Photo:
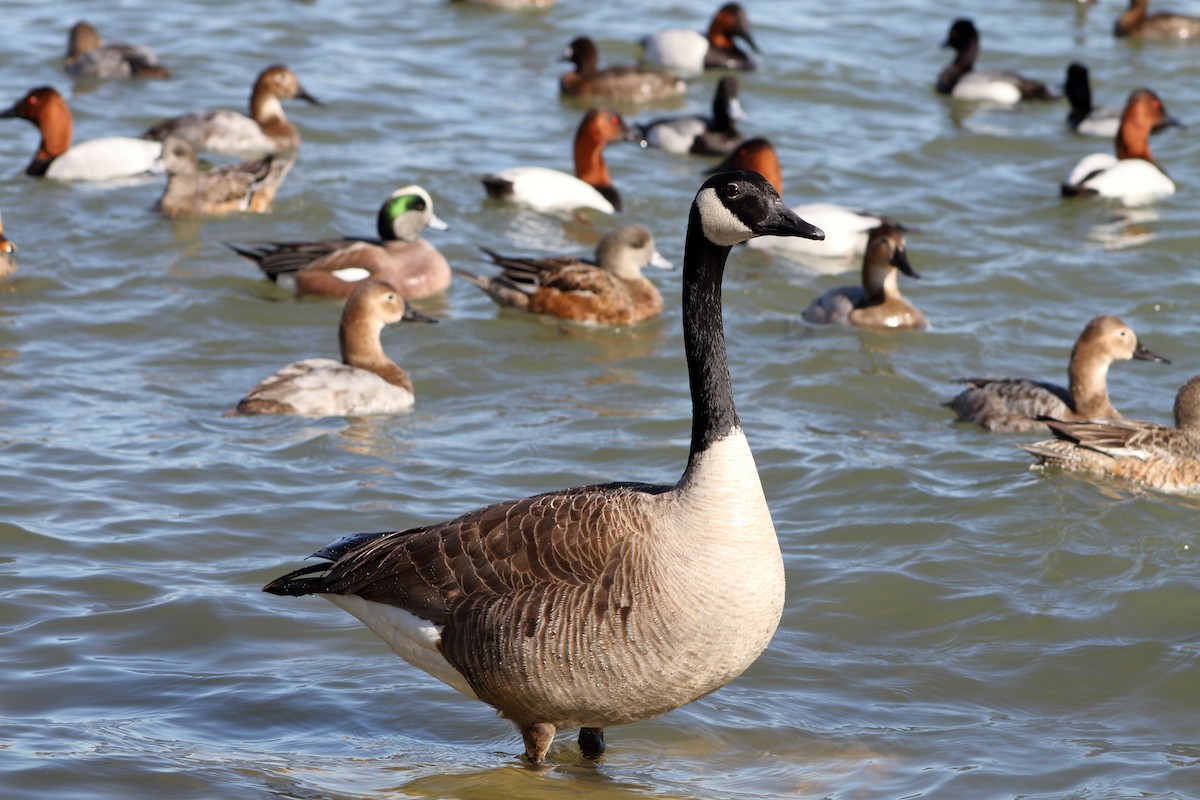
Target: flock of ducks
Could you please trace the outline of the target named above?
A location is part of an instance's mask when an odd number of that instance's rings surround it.
[[[543,763],[558,729],[579,728],[579,746],[591,758],[604,751],[604,728],[655,716],[709,694],[741,673],[767,647],[781,616],[784,595],[783,560],[758,476],[733,400],[721,316],[721,284],[727,255],[735,244],[842,259],[861,257],[861,285],[828,290],[803,311],[805,321],[891,331],[928,328],[928,318],[899,292],[899,274],[918,278],[908,258],[904,224],[884,214],[825,203],[786,206],[779,158],[768,139],[741,135],[738,80],[727,74],[718,81],[710,116],[676,116],[630,125],[609,105],[592,106],[581,119],[573,144],[574,173],[525,165],[482,176],[487,196],[549,213],[620,212],[623,206],[602,155],[613,141],[724,158],[700,188],[690,208],[682,270],[684,344],[693,409],[691,445],[681,478],[672,486],[625,482],[574,488],[491,505],[448,521],[415,529],[348,536],[313,554],[322,560],[269,582],[263,591],[281,595],[320,594],[358,618],[407,660],[471,697],[485,701],[518,727],[530,762]],[[379,208],[376,237],[227,245],[299,294],[346,298],[339,328],[341,359],[311,358],[290,364],[255,385],[230,414],[356,415],[398,413],[414,404],[413,382],[380,346],[382,327],[400,321],[434,322],[407,302],[446,290],[453,273],[445,258],[421,236],[426,227],[444,228],[424,187],[397,188]],[[99,181],[157,172],[168,176],[158,207],[167,218],[268,210],[295,161],[301,135],[284,114],[284,101],[317,103],[287,66],[273,64],[256,77],[247,114],[225,109],[195,111],[162,121],[142,135],[73,143],[70,110],[53,87],[34,88],[1,115],[36,124],[42,138],[26,173],[62,181]],[[1025,379],[967,378],[967,388],[948,403],[959,419],[996,431],[1050,431],[1055,438],[1023,446],[1044,464],[1086,474],[1114,476],[1171,492],[1200,488],[1200,375],[1179,390],[1173,427],[1123,419],[1109,401],[1106,375],[1113,361],[1136,359],[1164,363],[1117,317],[1101,316],[1090,321],[1071,350],[1068,387]],[[641,272],[647,266],[670,268],[644,225],[615,227],[600,240],[594,257],[507,256],[485,249],[498,274],[457,273],[502,307],[594,325],[632,326],[662,312],[663,296]],[[681,94],[688,78],[710,69],[754,70],[757,49],[744,8],[729,2],[716,11],[706,32],[671,29],[644,39],[644,64],[600,67],[596,44],[583,36],[572,41],[563,57],[574,65],[559,84],[564,95],[605,102],[651,102]],[[1100,195],[1136,205],[1170,194],[1175,186],[1149,154],[1149,135],[1176,123],[1152,90],[1136,89],[1118,115],[1093,108],[1086,66],[1074,62],[1067,70],[1068,126],[1080,133],[1113,136],[1116,152],[1086,158],[1061,186],[1065,196]],[[971,19],[959,19],[945,40],[956,56],[937,78],[936,91],[967,100],[1011,104],[1054,97],[1044,85],[1008,71],[976,70],[981,38]],[[81,22],[71,30],[64,67],[74,76],[167,79],[169,72],[146,47],[104,43],[93,27]],[[1116,25],[1117,36],[1185,38],[1200,35],[1200,19],[1147,13],[1145,0],[1133,0]],[[203,170],[199,154],[253,155],[250,160]],[[0,225],[0,278],[15,270],[14,249]]]

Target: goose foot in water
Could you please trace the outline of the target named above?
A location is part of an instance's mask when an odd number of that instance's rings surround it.
[[[578,739],[579,746],[583,756],[588,759],[595,760],[602,756],[605,750],[604,733],[604,728],[585,728],[580,728]]]

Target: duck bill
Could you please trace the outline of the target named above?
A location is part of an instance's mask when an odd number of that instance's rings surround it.
[[[19,102],[0,113],[0,118],[14,118],[19,116],[18,112]]]
[[[1132,356],[1134,359],[1166,364],[1171,364],[1170,360],[1155,353],[1139,342]]]
[[[426,226],[440,231],[448,230],[450,226],[436,215],[432,213]]]
[[[744,110],[739,98],[733,98],[728,101],[728,115],[730,119],[735,121],[743,119],[746,116]]]
[[[896,267],[907,276],[914,278],[919,279],[920,275],[913,269],[907,257],[906,250],[902,249],[897,249],[893,255],[890,264]]]
[[[1163,120],[1152,128],[1151,133],[1154,134],[1171,127],[1178,127],[1182,129],[1186,129],[1186,125],[1178,119],[1167,115]]]
[[[762,54],[758,46],[754,40],[748,29],[743,29],[737,33],[756,54]]]
[[[674,269],[673,263],[663,257],[656,249],[647,265],[661,269],[668,270]]]
[[[411,307],[406,307],[405,311],[401,318],[401,321],[410,322],[416,322],[434,324],[439,321],[435,318],[431,317],[424,314]]]
[[[782,200],[776,199],[771,205],[767,218],[758,225],[755,231],[755,235],[794,236],[822,242],[825,238],[824,232],[819,228],[805,221],[783,203]]]
[[[320,106],[322,103],[309,93],[302,87],[298,87],[296,97],[305,101],[311,104]]]

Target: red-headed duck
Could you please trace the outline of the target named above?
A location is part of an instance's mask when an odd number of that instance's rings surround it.
[[[1071,106],[1066,121],[1067,128],[1080,134],[1112,138],[1116,136],[1120,124],[1121,110],[1109,107],[1095,107],[1093,103],[1088,70],[1086,66],[1078,62],[1072,62],[1067,68],[1064,92]]]
[[[394,288],[382,281],[371,280],[360,282],[346,300],[339,326],[341,361],[325,358],[312,358],[289,364],[257,384],[239,403],[232,415],[286,414],[312,417],[329,416],[352,416],[394,413],[408,409],[414,402],[413,384],[407,373],[385,353],[380,342],[380,333],[387,324],[402,321],[436,322],[411,308]]]
[[[820,202],[794,206],[793,210],[804,219],[809,220],[825,232],[824,241],[811,241],[792,238],[765,236],[750,240],[746,246],[795,255],[845,259],[863,253],[866,249],[869,231],[883,224],[890,224],[903,229],[902,225],[890,217],[873,212],[847,208],[836,204]],[[736,169],[749,169],[762,174],[782,196],[783,190],[782,172],[776,150],[767,139],[759,137],[743,142],[723,161],[708,172],[713,173]]]
[[[1168,115],[1159,97],[1150,89],[1140,88],[1131,93],[1125,107],[1115,142],[1116,154],[1096,153],[1083,158],[1061,186],[1061,194],[1066,197],[1088,195],[1118,199],[1126,205],[1141,205],[1175,193],[1175,184],[1154,160],[1150,151],[1149,138],[1155,131],[1181,123]]]
[[[523,205],[542,212],[567,212],[581,208],[591,208],[607,213],[615,213],[622,209],[621,197],[613,186],[602,152],[607,144],[620,141],[636,141],[635,134],[616,111],[607,107],[597,107],[586,112],[579,125],[574,141],[575,176],[557,170],[533,166],[515,167],[484,176],[482,181],[489,197]]]
[[[959,99],[973,101],[987,101],[1009,105],[1025,100],[1050,100],[1056,98],[1043,83],[1026,78],[1014,72],[1003,70],[975,71],[974,66],[979,50],[979,34],[971,19],[960,18],[953,23],[942,46],[954,48],[957,57],[940,74],[937,83],[937,92]]]
[[[1148,422],[1122,419],[1101,419],[1078,422],[1046,421],[1055,438],[1019,447],[1037,456],[1038,462],[1032,469],[1059,468],[1069,472],[1126,480],[1164,492],[1193,494],[1200,491],[1200,375],[1189,380],[1178,392],[1174,404],[1174,427]]]
[[[26,169],[28,175],[63,181],[101,181],[162,172],[161,144],[127,137],[107,137],[81,142],[72,146],[73,123],[68,104],[53,87],[40,87],[34,89],[0,116],[25,119],[37,126],[41,134],[41,141],[33,159]]]
[[[1114,26],[1114,35],[1118,37],[1137,37],[1159,39],[1192,39],[1200,37],[1200,17],[1164,12],[1148,14],[1148,0],[1129,0],[1129,6],[1119,17]]]
[[[539,314],[545,314],[580,323],[602,325],[632,325],[657,315],[663,309],[663,299],[657,288],[641,274],[646,265],[667,269],[672,267],[656,250],[653,235],[642,225],[629,225],[610,231],[597,244],[594,261],[572,256],[548,257],[507,257],[485,248],[484,252],[503,270],[497,277],[484,277],[460,270],[463,277],[487,293],[498,306]]]
[[[6,278],[17,271],[17,266],[15,257],[16,247],[4,234],[2,218],[0,221],[0,279]]]
[[[741,38],[755,53],[760,52],[751,34],[749,21],[744,8],[737,2],[722,5],[711,19],[707,34],[688,29],[669,29],[652,34],[641,40],[644,50],[644,61],[650,65],[691,76],[710,68],[741,70],[755,69],[755,62],[751,56],[736,45],[735,38]]]
[[[285,278],[293,282],[296,295],[348,296],[360,282],[370,279],[384,280],[406,299],[421,298],[443,291],[451,282],[451,269],[445,257],[420,235],[427,226],[443,231],[448,226],[434,214],[432,197],[421,186],[411,185],[393,191],[382,205],[377,216],[377,238],[337,238],[324,240],[242,246],[227,245],[240,255],[255,262],[270,280],[278,282]]]
[[[285,116],[282,100],[301,99],[315,105],[321,104],[302,87],[296,75],[286,66],[277,64],[264,69],[256,79],[250,97],[250,116],[226,109],[214,109],[193,112],[158,122],[144,134],[144,138],[161,141],[173,133],[187,140],[199,151],[230,154],[251,152],[268,153],[297,148],[301,142],[299,133]]]
[[[1110,402],[1107,387],[1107,372],[1114,361],[1136,359],[1170,364],[1169,360],[1157,355],[1141,344],[1132,329],[1115,316],[1099,316],[1090,320],[1073,346],[1068,369],[1069,387],[1025,379],[983,377],[959,379],[970,387],[944,405],[954,410],[958,421],[974,423],[994,432],[1018,432],[1047,429],[1043,417],[1071,421],[1120,416]]]
[[[925,329],[930,326],[924,314],[901,295],[898,285],[898,271],[913,278],[920,278],[907,259],[906,243],[901,229],[893,225],[885,224],[870,230],[862,267],[862,285],[841,287],[827,291],[815,300],[803,313],[803,318],[810,323],[821,324],[831,323],[873,329]]]
[[[676,153],[688,153],[704,155],[725,155],[732,151],[745,137],[737,130],[734,123],[743,116],[739,95],[739,87],[736,77],[726,75],[718,82],[712,104],[712,117],[694,115],[663,118],[636,126],[643,146],[656,147]]]
[[[563,75],[560,80],[560,89],[563,94],[582,99],[594,99],[632,103],[651,102],[679,97],[686,93],[686,84],[676,76],[665,73],[632,66],[613,66],[602,70],[598,68],[599,55],[595,44],[589,37],[575,38],[568,46],[561,60],[570,61],[576,66],[574,70]]]
[[[91,78],[145,78],[162,79],[170,77],[169,70],[161,64],[152,50],[145,46],[120,43],[106,44],[94,27],[83,20],[73,26],[69,34],[67,53],[64,60],[65,71],[73,76]]]
[[[174,219],[202,215],[218,215],[237,212],[265,213],[270,211],[277,191],[296,160],[295,152],[268,155],[260,159],[203,171],[199,171],[196,151],[189,141],[172,135],[163,142],[163,161],[167,174],[167,184],[157,206],[166,217]]]

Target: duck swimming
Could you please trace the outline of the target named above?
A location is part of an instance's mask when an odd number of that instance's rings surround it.
[[[686,84],[676,76],[665,73],[632,66],[617,66],[598,69],[599,53],[594,43],[589,37],[580,37],[573,40],[566,49],[563,60],[570,61],[576,66],[574,70],[562,76],[560,80],[560,89],[563,94],[582,99],[595,99],[619,102],[636,103],[652,102],[679,97],[686,93]]]
[[[669,29],[652,34],[642,39],[645,62],[652,66],[690,76],[699,74],[706,69],[752,70],[756,65],[752,57],[737,46],[735,39],[741,39],[756,53],[760,51],[753,39],[747,14],[740,3],[733,2],[722,5],[713,16],[706,34],[691,29]]]
[[[1009,105],[1025,100],[1051,100],[1056,98],[1042,82],[1029,79],[1015,72],[1004,70],[976,71],[974,67],[979,50],[979,34],[972,21],[962,17],[953,23],[947,37],[941,46],[955,48],[956,58],[943,69],[939,76],[936,86],[938,92],[961,100],[986,101]]]
[[[89,78],[121,78],[164,79],[170,76],[169,70],[161,64],[152,50],[146,46],[117,43],[106,44],[94,27],[83,20],[74,25],[70,31],[64,65],[66,72],[74,76]]]
[[[803,314],[803,318],[810,323],[821,324],[832,323],[872,329],[924,329],[930,326],[924,314],[900,294],[896,272],[902,272],[912,278],[920,278],[909,262],[902,230],[894,225],[885,224],[870,230],[862,267],[862,285],[842,287],[830,290],[813,301]]]

